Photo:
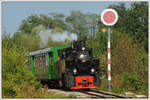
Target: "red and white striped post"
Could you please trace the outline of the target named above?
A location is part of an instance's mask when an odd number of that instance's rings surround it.
[[[102,12],[101,16],[101,19],[103,23],[104,24],[108,26],[113,26],[117,21],[118,19],[118,15],[116,11],[112,9],[106,9]],[[108,91],[111,92],[111,51],[110,38],[111,34],[110,36],[111,33],[110,30],[110,27],[108,29]]]
[[[111,51],[110,38],[110,28],[108,28],[108,91],[111,92]]]

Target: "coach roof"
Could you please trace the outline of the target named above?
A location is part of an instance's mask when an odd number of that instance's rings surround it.
[[[29,53],[29,56],[32,56],[40,54],[46,53],[50,52],[51,48],[48,48],[44,49],[32,52]]]

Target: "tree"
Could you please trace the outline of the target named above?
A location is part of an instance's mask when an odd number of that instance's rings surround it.
[[[52,19],[57,20],[64,20],[64,16],[65,18],[64,14],[51,12],[52,13],[48,13],[52,16]]]
[[[26,62],[27,61],[26,56],[26,49],[22,46],[24,45],[18,45],[13,42],[13,39],[8,36],[6,36],[2,41],[2,72],[2,96],[6,98],[11,98],[16,96],[17,94],[17,90],[19,86],[25,82],[29,83],[30,84],[34,83],[35,85],[36,81],[31,72],[27,69]]]
[[[97,33],[99,29],[98,22],[100,20],[100,16],[97,14],[92,13],[88,13],[87,16],[88,23],[88,27],[91,32],[91,34],[94,38],[96,35],[96,31]]]
[[[19,33],[20,32],[16,33],[15,34],[12,38],[12,43],[18,45],[22,45],[26,50],[30,52],[31,51],[32,51],[36,50],[40,48],[40,36],[39,38],[38,34],[29,34]]]
[[[86,18],[87,15],[82,13],[83,12],[77,11],[72,11],[70,16],[66,17],[66,21],[71,27],[71,31],[72,33],[76,33],[78,36],[78,37],[82,36],[81,37],[86,35],[90,32],[89,31],[87,26],[88,22]]]
[[[127,9],[126,9],[124,4],[122,3],[121,3],[118,5],[112,5],[108,7],[114,9],[117,11],[117,12],[119,16],[118,21],[114,26],[114,30],[115,29],[123,33],[125,33],[129,34],[134,37],[134,40],[138,40],[139,44],[140,43],[144,42],[145,45],[149,43],[147,43],[148,35],[148,2],[135,2],[131,4],[131,8]],[[148,51],[147,47],[144,48]]]

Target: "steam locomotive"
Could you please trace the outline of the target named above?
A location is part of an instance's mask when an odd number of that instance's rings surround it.
[[[100,83],[101,81],[100,79],[101,75],[101,71],[99,66],[99,62],[98,58],[94,58],[92,54],[92,49],[87,47],[85,44],[85,38],[84,40],[78,41],[73,41],[72,45],[70,46],[59,46],[45,49],[33,52],[30,52],[28,58],[28,63],[29,69],[31,69],[34,76],[39,80],[44,81],[49,81],[47,82],[53,81],[57,82],[57,83],[62,85],[64,87],[71,89],[82,89],[99,88]]]

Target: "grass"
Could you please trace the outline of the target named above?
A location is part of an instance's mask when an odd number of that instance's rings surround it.
[[[27,84],[29,83],[25,83],[20,86],[18,86],[17,91],[17,96],[14,98],[76,98],[76,96],[75,95],[71,95],[59,94],[56,92],[48,91],[48,87],[46,86],[43,87],[45,88],[40,87],[37,89],[35,85]]]

